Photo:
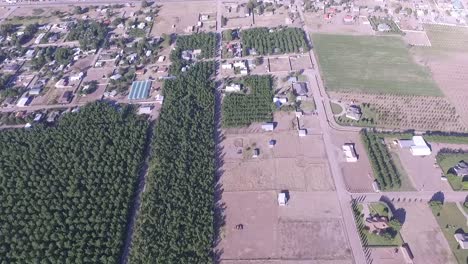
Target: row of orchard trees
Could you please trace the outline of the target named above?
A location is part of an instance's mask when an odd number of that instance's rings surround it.
[[[241,31],[241,36],[244,55],[255,55],[248,52],[253,48],[260,55],[304,52],[308,50],[308,47],[305,34],[303,30],[298,28],[283,27],[285,28],[275,28],[271,29],[267,28],[254,28]]]
[[[191,35],[181,36],[177,36],[177,45],[175,49],[171,52],[171,59],[172,63],[171,68],[171,73],[175,74],[179,73],[181,68],[189,64],[189,61],[182,60],[181,56],[183,51],[191,51],[199,49],[201,53],[198,57],[198,59],[207,59],[212,58],[216,56],[216,49],[217,37],[215,33],[211,32],[209,33],[200,33]]]
[[[363,130],[361,133],[361,135],[370,159],[375,177],[379,185],[382,190],[397,189],[401,186],[401,181],[400,176],[396,167],[393,161],[390,153],[386,146],[382,142],[383,138],[377,134]]]
[[[165,98],[159,121],[154,134],[150,171],[147,177],[146,189],[142,197],[141,207],[135,230],[129,263],[212,263],[211,255],[214,232],[213,228],[214,212],[214,175],[215,171],[214,154],[215,149],[214,134],[214,84],[212,77],[214,70],[214,62],[199,62],[173,80],[167,80],[164,85],[164,92]]]
[[[273,118],[273,103],[272,103],[274,94],[272,86],[273,86],[273,79],[270,75],[260,76],[253,75],[243,78],[241,83],[251,91],[246,94],[236,93],[228,94],[223,100],[222,113],[223,111],[223,126],[227,127],[244,126],[251,124],[253,122],[258,122],[271,121]]]
[[[120,256],[131,199],[135,190],[138,171],[143,154],[147,122],[138,119],[128,107],[119,110],[112,106],[102,103],[94,103],[81,109],[79,113],[70,113],[65,115],[56,127],[36,127],[29,130],[19,130],[1,131],[0,139],[0,263],[117,263]]]

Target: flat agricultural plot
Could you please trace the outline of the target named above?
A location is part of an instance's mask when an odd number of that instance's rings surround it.
[[[375,110],[376,118],[374,118],[374,125],[378,127],[405,129],[430,130],[437,131],[451,131],[464,132],[468,130],[464,119],[468,119],[468,106],[464,104],[467,111],[467,117],[462,119],[457,108],[455,108],[449,100],[443,97],[419,96],[379,95],[374,94],[354,93],[329,92],[330,97],[337,101],[350,102],[357,104],[367,103]],[[459,94],[459,103],[461,108],[462,101],[467,97],[462,98]]]
[[[405,46],[404,42],[398,37],[355,36],[315,34],[312,37],[317,52],[317,56],[327,89],[333,91],[346,91],[387,94],[438,96],[443,95],[432,80],[429,71],[418,65],[414,62]]]
[[[154,36],[159,36],[164,33],[169,34],[173,33],[180,34],[192,33],[186,30],[189,27],[196,26],[201,14],[212,13],[216,13],[216,7],[215,3],[206,1],[207,2],[181,2],[167,3],[163,4],[155,20],[151,34]],[[207,25],[202,26],[206,27]]]
[[[273,72],[289,71],[291,70],[289,59],[288,57],[278,57],[274,58],[269,58],[268,60],[270,71],[270,72]]]
[[[223,191],[221,199],[225,207],[223,211],[225,222],[220,233],[221,240],[217,249],[221,251],[221,263],[230,264],[282,264],[286,263],[295,264],[347,264],[352,262],[352,256],[344,229],[338,197],[334,191],[334,185],[328,166],[322,136],[318,134],[310,134],[305,137],[299,137],[296,129],[290,125],[292,113],[276,113],[274,120],[279,123],[273,132],[264,132],[255,128],[244,128],[237,131],[230,129],[230,133],[224,133],[225,138],[222,142],[223,162],[220,184]],[[289,190],[289,199],[287,206],[278,206],[277,195],[281,190]],[[259,157],[252,157],[253,149],[259,149]],[[270,147],[268,142],[272,139],[276,141],[275,147]],[[244,225],[242,230],[235,229],[238,224]],[[314,125],[309,120],[307,125]]]
[[[405,35],[403,37],[406,43],[410,44],[410,45],[427,47],[431,46],[431,43],[425,31],[405,31]]]
[[[435,49],[439,49],[445,51],[468,51],[468,28],[462,27],[449,26],[441,25],[429,24],[425,24],[424,27],[431,43],[431,47]]]
[[[225,151],[225,157],[224,174],[222,178],[223,187],[225,191],[246,191],[263,190],[261,191],[287,189],[295,191],[328,191],[334,189],[333,183],[331,179],[325,159],[325,152],[321,137],[313,135],[308,136],[304,138],[299,138],[296,131],[288,131],[274,133],[231,135],[227,135],[222,144]],[[260,154],[258,158],[252,157],[254,147],[260,150]],[[273,149],[268,147],[268,142],[272,139],[276,140],[276,144]]]
[[[445,238],[430,209],[426,203],[414,202],[412,203],[397,203],[398,207],[403,207],[406,211],[406,215],[401,232],[402,235],[406,243],[408,243],[414,256],[414,262],[417,263],[445,264],[450,263],[456,263]]]
[[[262,15],[254,14],[253,19],[256,27],[272,27],[288,25],[289,26],[299,26],[300,19],[299,21],[299,19],[293,20],[295,21],[290,20],[288,12],[289,12],[288,9],[284,8],[285,7],[281,7],[273,13],[271,12],[266,12]]]
[[[372,168],[368,157],[360,136],[358,132],[343,132],[333,131],[333,135],[332,137],[334,145],[334,151],[339,158],[340,165],[346,186],[351,192],[373,192],[372,184],[375,178],[374,179]],[[356,154],[358,158],[358,162],[350,163],[346,162],[342,146],[346,143],[354,143]]]
[[[290,62],[292,70],[295,71],[306,69],[311,69],[312,67],[311,59],[310,58],[308,54],[306,54],[304,55],[290,56]]]
[[[280,221],[278,226],[279,230],[279,253],[281,258],[290,259],[350,259],[350,249],[342,246],[347,244],[346,237],[342,235],[337,235],[344,231],[340,221],[335,219],[328,219],[326,220],[298,221]]]

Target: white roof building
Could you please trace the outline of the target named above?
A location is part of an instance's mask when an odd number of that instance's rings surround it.
[[[141,106],[138,111],[138,114],[151,114],[152,108],[151,106]]]
[[[241,90],[241,85],[239,84],[229,84],[231,85],[227,85],[225,89],[225,92],[240,92]]]
[[[410,150],[413,156],[427,156],[431,154],[431,150],[427,144],[424,140],[422,136],[413,136],[413,141],[414,145],[410,147]]]
[[[227,70],[234,68],[232,67],[234,66],[230,63],[226,64],[222,64],[221,67],[222,69]]]
[[[82,79],[80,78],[82,78],[84,74],[83,72],[79,72],[79,73],[70,77],[70,81],[78,81]]]
[[[413,136],[411,140],[408,139],[398,140],[398,145],[399,143],[400,148],[409,148],[413,156],[427,156],[431,154],[431,150],[425,141],[422,136]]]
[[[287,202],[287,200],[286,193],[282,192],[278,194],[278,204],[281,206],[286,206]]]
[[[305,129],[299,129],[298,132],[299,137],[305,137],[307,134],[307,130]]]
[[[354,144],[351,144],[347,143],[342,146],[343,151],[345,155],[346,162],[357,162],[358,160],[357,156],[355,151]]]
[[[265,131],[273,131],[274,129],[274,123],[268,122],[270,123],[267,123],[263,124],[261,128]]]
[[[466,234],[464,234],[458,233],[454,235],[454,236],[456,240],[459,244],[462,249],[468,249],[468,235]]]
[[[274,103],[278,102],[278,101],[282,104],[284,104],[288,102],[288,99],[284,97],[274,97],[273,100]]]
[[[19,107],[24,107],[29,103],[30,97],[23,97],[19,99],[16,105]]]

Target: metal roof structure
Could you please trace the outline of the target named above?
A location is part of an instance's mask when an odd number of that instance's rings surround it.
[[[133,100],[145,99],[149,97],[149,94],[151,86],[151,81],[149,80],[145,80],[147,81],[135,81],[132,83],[131,90],[128,96],[128,99]]]

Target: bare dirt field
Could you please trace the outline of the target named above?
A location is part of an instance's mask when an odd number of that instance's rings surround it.
[[[270,68],[270,72],[281,72],[290,71],[291,69],[289,59],[288,57],[278,57],[274,58],[269,58],[268,61]]]
[[[452,131],[463,132],[467,131],[468,126],[464,124],[456,109],[449,100],[443,97],[419,96],[374,95],[370,94],[356,93],[329,92],[330,97],[338,101],[353,102],[357,104],[368,103],[376,109],[375,125],[379,127],[403,129],[429,130],[440,131]]]
[[[441,180],[442,170],[437,165],[435,157],[440,150],[444,148],[457,149],[463,149],[468,150],[468,146],[464,145],[437,143],[429,142],[432,152],[430,156],[420,157],[412,156],[409,149],[402,149],[396,146],[392,147],[398,155],[404,169],[410,178],[415,188],[419,190],[432,191],[448,191],[452,190],[448,182]]]
[[[180,34],[185,34],[192,33],[185,30],[189,27],[196,26],[201,14],[212,13],[216,13],[216,6],[215,2],[203,1],[205,2],[178,2],[163,4],[155,20],[152,30],[151,35],[155,36],[159,36],[163,34],[169,34],[173,33]],[[206,22],[211,26],[212,22]],[[210,20],[217,18],[210,17]],[[208,26],[206,25],[202,27]]]
[[[404,40],[407,44],[415,46],[420,46],[427,47],[431,46],[431,42],[430,42],[428,37],[425,31],[405,31],[405,35],[403,37]]]
[[[300,20],[298,19],[291,20],[288,13],[290,11],[283,7],[279,7],[274,13],[268,12],[263,13],[265,14],[259,15],[255,14],[253,18],[256,27],[274,27],[287,25],[288,26],[299,26],[300,24]]]
[[[299,137],[296,129],[292,124],[294,113],[275,112],[275,121],[279,123],[273,132],[262,132],[258,123],[247,128],[230,129],[224,133],[225,137],[222,143],[224,165],[220,183],[223,189],[222,200],[225,205],[225,223],[221,232],[221,241],[218,247],[222,252],[221,263],[250,263],[255,264],[266,263],[305,263],[328,264],[334,263],[347,264],[353,262],[347,238],[344,234],[341,212],[328,166],[323,142],[321,134],[310,134],[305,137]],[[289,190],[289,199],[287,206],[278,206],[277,195],[282,190]],[[316,116],[307,116],[305,122],[309,128],[316,127]],[[257,158],[251,157],[256,147],[261,152]],[[270,148],[268,144],[271,139],[276,140],[274,147]],[[239,224],[243,224],[243,230],[239,230],[234,227]]]
[[[247,15],[246,11],[246,7],[244,6],[237,5],[237,3],[232,3],[232,4],[225,2],[224,4],[223,2],[224,7],[223,9],[222,16],[227,18],[227,24],[222,27],[229,28],[244,28],[249,27],[253,25],[253,17],[251,16],[245,16]]]
[[[17,7],[8,17],[11,23],[31,24],[34,23],[56,23],[60,22],[60,18],[52,14],[54,11],[67,12],[72,12],[72,8],[68,7]],[[27,19],[21,19],[27,17]]]
[[[302,221],[290,221],[286,222],[282,221],[279,222],[279,253],[281,258],[290,259],[349,259],[350,255],[350,249],[341,246],[347,242],[345,236],[339,235],[343,230],[341,223],[339,220],[328,219],[327,221],[320,220]]]
[[[290,61],[291,67],[293,71],[296,71],[304,69],[312,69],[312,64],[310,58],[308,54],[304,54],[306,55],[302,55],[292,56],[290,57]]]
[[[356,18],[354,23],[350,24],[345,24],[343,21],[344,16],[346,15],[344,12],[337,14],[328,21],[324,20],[322,11],[317,13],[304,13],[305,22],[312,32],[321,33],[347,34],[350,35],[374,35],[374,32],[371,26],[363,24]]]
[[[406,203],[397,203],[396,206],[406,209],[406,216],[401,233],[406,243],[408,243],[414,256],[414,263],[446,264],[457,263],[452,254],[448,244],[433,215],[426,203],[416,202],[408,202]]]
[[[369,159],[361,140],[359,133],[355,132],[343,132],[333,131],[333,135],[332,137],[334,145],[334,151],[339,158],[340,168],[341,168],[345,183],[348,189],[353,192],[373,192],[372,184],[374,180],[373,174]],[[354,143],[356,153],[358,157],[358,161],[354,163],[347,163],[341,146],[346,143]]]
[[[403,255],[401,251],[395,252],[394,248],[384,248],[386,247],[379,248],[375,247],[377,248],[372,248],[372,257],[374,261],[374,263],[383,264],[401,264],[405,263],[405,260]]]

